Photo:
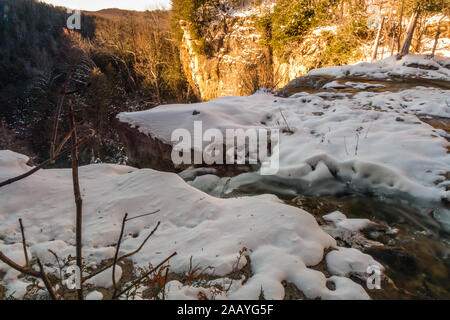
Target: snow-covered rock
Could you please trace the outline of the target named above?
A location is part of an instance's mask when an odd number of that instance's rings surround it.
[[[431,59],[424,55],[417,55],[409,54],[399,60],[394,56],[378,61],[372,63],[364,62],[353,65],[343,66],[335,66],[312,70],[306,75],[311,76],[331,76],[336,78],[355,77],[375,79],[405,79],[412,80],[414,79],[423,81],[430,80],[441,80],[447,82],[450,88],[450,58],[447,57],[437,56]]]
[[[277,176],[295,181],[300,179],[310,185],[328,179],[343,181],[351,188],[386,195],[403,195],[422,200],[439,201],[450,196],[446,189],[449,182],[442,178],[450,171],[450,157],[447,152],[450,143],[431,126],[421,121],[417,115],[450,116],[450,91],[436,88],[417,87],[396,92],[360,92],[355,94],[324,92],[312,94],[301,92],[287,98],[276,97],[266,92],[260,92],[248,97],[224,97],[203,103],[187,105],[168,105],[141,112],[118,114],[119,120],[137,129],[141,133],[170,145],[172,131],[181,128],[187,129],[193,137],[194,121],[202,121],[203,132],[209,129],[218,129],[224,132],[229,128],[277,128],[282,130],[288,127],[293,133],[280,133],[280,169]]]
[[[139,266],[155,265],[174,252],[179,253],[170,260],[171,271],[180,273],[189,271],[191,255],[195,265],[214,267],[213,271],[216,276],[224,276],[233,271],[240,250],[247,247],[254,276],[243,285],[234,287],[233,291],[228,293],[228,297],[234,298],[257,299],[262,286],[267,299],[282,299],[284,295],[282,280],[292,281],[309,298],[369,298],[361,286],[346,278],[335,278],[336,290],[330,291],[326,285],[327,279],[323,273],[310,268],[323,260],[325,249],[336,246],[336,242],[320,228],[313,216],[305,211],[283,204],[276,196],[268,195],[231,199],[217,199],[193,188],[175,174],[115,165],[97,164],[80,168],[80,181],[83,199],[83,253],[87,264],[92,266],[103,260],[112,258],[124,214],[128,212],[131,217],[148,213],[160,209],[159,213],[128,221],[121,249],[121,254],[135,250],[160,220],[161,225],[144,249],[133,257],[133,261]],[[45,249],[50,247],[61,258],[74,255],[75,229],[75,209],[70,168],[41,170],[27,178],[0,189],[0,234],[3,240],[0,248],[4,253],[18,259],[19,263],[24,263],[17,255],[21,240],[18,218],[23,218],[28,243],[34,256],[50,259]],[[0,151],[0,181],[4,180],[28,170],[26,157],[10,151]],[[111,271],[90,280],[93,284],[102,287],[111,286]],[[24,284],[12,278],[10,281],[2,280],[2,286],[23,292]],[[237,267],[242,268],[247,262],[244,256]],[[0,270],[8,269],[4,264],[0,264]],[[121,268],[116,277],[120,278]]]

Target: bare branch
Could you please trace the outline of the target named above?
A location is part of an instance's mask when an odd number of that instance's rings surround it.
[[[58,264],[60,281],[61,287],[63,287],[63,277],[62,270],[63,266],[61,265],[60,260],[56,253],[50,249],[47,250],[54,256],[57,263]]]
[[[151,215],[155,214],[161,211],[159,210],[161,209],[159,209],[155,211],[150,213],[141,215],[127,219],[126,221],[130,221],[135,219],[140,218]]]
[[[37,260],[40,270],[40,277],[43,281],[52,300],[57,300],[57,298],[53,288],[45,272],[42,264],[39,258]]]
[[[62,149],[70,139],[72,135],[73,131],[72,129],[64,138],[61,142],[56,151],[56,154],[60,153]]]
[[[78,140],[76,127],[75,116],[72,105],[72,101],[69,101],[70,123],[72,135],[71,137],[73,150],[72,151],[72,174],[73,186],[76,208],[76,262],[79,270],[83,270],[82,265],[82,202],[83,204],[79,183],[78,166],[79,168],[78,150],[77,146]],[[83,300],[83,290],[82,285],[77,291],[78,300]]]
[[[165,300],[165,290],[168,278],[169,267],[168,269],[167,267],[165,274],[164,282],[163,291],[162,300]]]
[[[24,253],[26,264],[26,268],[29,268],[30,266],[28,254],[27,250],[25,234],[24,233],[24,229],[23,225],[22,220],[23,219],[19,218],[19,222],[21,230],[22,237],[22,241]]]
[[[73,145],[69,148],[67,150],[63,151],[60,153],[55,155],[54,159],[49,159],[25,173],[16,177],[12,178],[9,179],[0,183],[0,188],[18,181],[23,179],[33,174],[62,156],[67,154],[71,152],[76,148],[86,143],[94,134],[93,132],[92,134],[83,138],[76,143],[78,144]]]
[[[117,290],[116,282],[115,273],[118,256],[119,250],[120,250],[120,246],[123,236],[125,225],[127,221],[127,219],[128,213],[125,213],[122,223],[120,235],[118,240],[114,257],[112,273],[112,277],[114,290],[112,297],[113,301],[115,299],[118,289]]]
[[[64,85],[63,89],[60,96],[55,113],[54,121],[53,125],[52,138],[50,148],[50,159],[54,159],[50,162],[53,162],[55,158],[55,147],[57,138],[58,126],[63,104],[64,104],[64,101],[68,84],[69,83],[73,73],[73,69],[71,69],[67,75]]]
[[[290,134],[294,133],[291,129],[283,113],[281,108],[279,109],[280,111],[280,115],[281,113],[282,117],[286,124],[288,130]]]
[[[156,226],[152,231],[146,238],[142,243],[139,248],[132,252],[126,254],[117,259],[116,263],[117,263],[139,252],[154,233],[155,233],[158,228],[160,224],[160,222],[158,222]],[[113,266],[113,263],[111,263],[83,278],[82,282],[84,283],[87,280],[103,272]]]
[[[3,252],[0,251],[0,260],[11,267],[12,268],[26,275],[32,276],[35,277],[40,278],[40,273],[37,272],[31,269],[25,268],[19,265],[4,255]]]
[[[119,297],[137,285],[144,279],[157,270],[169,260],[174,256],[177,255],[177,252],[175,252],[172,254],[151,270],[146,273],[136,280],[132,282],[132,284],[127,287],[118,294],[117,297]]]

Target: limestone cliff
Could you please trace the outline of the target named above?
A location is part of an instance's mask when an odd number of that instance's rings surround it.
[[[214,17],[206,23],[201,39],[195,38],[191,31],[190,22],[180,21],[180,25],[183,32],[180,49],[181,60],[187,77],[197,96],[204,101],[222,96],[233,95],[248,95],[263,87],[274,89],[282,88],[292,80],[304,75],[312,69],[334,63],[324,64],[320,62],[329,49],[332,36],[339,37],[342,25],[336,24],[313,28],[305,34],[300,42],[292,45],[287,56],[281,58],[272,52],[271,48],[263,43],[264,31],[258,26],[257,19],[272,12],[277,0],[244,1],[236,7],[228,5],[229,2],[220,0],[221,6],[207,7],[208,15]],[[371,1],[367,0],[368,8],[364,13],[370,24],[371,35],[352,49],[354,54],[350,54],[344,63],[351,64],[363,61],[370,61],[373,49],[374,37],[376,33],[380,17],[389,15],[391,9],[385,7],[384,11],[369,11]],[[425,53],[430,52],[434,41],[435,26],[430,23],[418,37],[422,37],[420,49],[413,44],[412,52],[418,52]],[[450,21],[441,22],[441,39],[439,47],[446,52],[450,47]],[[378,58],[387,57],[391,55],[394,42],[389,36],[385,36],[380,44]],[[207,53],[198,51],[198,43],[201,41],[208,43],[209,49]],[[345,7],[347,18],[343,20],[348,22],[351,8]],[[389,23],[394,24],[396,19],[392,18]],[[409,21],[405,16],[404,25]],[[198,16],[204,16],[205,12],[201,12]]]
[[[196,40],[192,38],[187,22],[181,22],[181,27],[184,33],[180,50],[181,59],[184,70],[196,93],[202,100],[209,100],[217,97],[231,95],[246,95],[253,92],[260,87],[264,87],[267,82],[271,81],[272,71],[271,55],[269,49],[259,45],[260,33],[259,35],[253,21],[247,18],[224,13],[217,13],[217,17],[209,27],[207,38],[213,52],[211,56],[198,53],[195,45]]]

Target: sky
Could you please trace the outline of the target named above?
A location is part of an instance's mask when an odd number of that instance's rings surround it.
[[[99,10],[107,8],[117,8],[121,9],[142,11],[156,9],[166,8],[169,6],[170,0],[40,0],[43,2],[49,3],[58,6],[62,6],[67,7],[73,9],[77,9],[93,11]]]

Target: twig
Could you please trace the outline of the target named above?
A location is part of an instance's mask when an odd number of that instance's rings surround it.
[[[21,230],[22,237],[22,241],[24,253],[26,264],[26,268],[28,268],[30,267],[28,254],[27,250],[25,234],[24,233],[24,229],[23,225],[22,220],[23,219],[19,218],[19,222]]]
[[[60,153],[62,149],[70,139],[72,135],[72,129],[64,138],[61,142],[56,151],[56,154]]]
[[[47,250],[54,256],[56,261],[58,265],[59,270],[60,282],[62,288],[64,287],[63,283],[63,279],[62,268],[63,268],[58,257],[56,253],[50,249]]]
[[[78,141],[75,118],[71,100],[69,102],[70,119],[70,123],[72,134],[72,146],[74,147],[72,151],[72,174],[73,186],[76,208],[76,262],[79,270],[83,270],[82,267],[82,203],[83,203],[81,194],[80,190],[78,170],[79,163],[78,154],[78,150],[77,145]],[[78,300],[83,300],[83,289],[81,285],[77,292]]]
[[[112,278],[114,290],[112,297],[113,301],[115,298],[118,290],[116,284],[116,280],[115,273],[118,255],[120,248],[120,246],[123,236],[125,225],[127,221],[127,219],[128,213],[125,213],[122,223],[120,235],[117,243],[114,258],[112,269]]]
[[[59,121],[66,93],[66,89],[71,78],[73,73],[73,69],[71,69],[67,75],[64,85],[64,86],[57,104],[57,107],[55,113],[54,121],[53,125],[52,138],[50,145],[50,159],[54,159],[50,162],[53,162],[55,158],[55,148],[57,137],[57,136]]]
[[[157,270],[164,264],[174,256],[177,255],[177,252],[175,252],[172,254],[151,270],[143,275],[139,278],[136,280],[132,282],[132,284],[127,287],[118,294],[117,297],[121,297],[120,296],[128,291],[138,284],[152,273]]]
[[[368,135],[371,129],[372,125],[374,121],[375,120],[372,120],[367,131],[365,135],[365,139],[369,138],[368,137]]]
[[[126,221],[130,221],[135,219],[147,216],[155,214],[161,211],[159,210],[161,209],[159,209],[155,211],[150,213],[141,215],[134,217],[126,219]]]
[[[165,274],[164,282],[163,291],[162,300],[165,300],[165,291],[166,285],[168,278],[169,267],[168,269],[167,267]]]
[[[345,135],[344,137],[344,144],[345,150],[347,155],[349,155],[347,148],[346,139]]]
[[[287,126],[289,133],[291,133],[292,135],[293,132],[290,127],[283,113],[281,108],[279,109],[283,119],[285,122]]]
[[[122,260],[135,254],[139,252],[150,238],[156,231],[160,225],[160,224],[159,220],[157,224],[155,227],[152,231],[146,238],[142,243],[139,248],[138,248],[134,251],[127,254],[121,257],[120,260]]]
[[[146,238],[142,243],[139,248],[134,251],[124,255],[117,259],[116,263],[117,263],[137,253],[142,249],[145,244],[156,231],[158,228],[160,224],[160,222],[158,222],[156,226],[153,230]],[[113,264],[114,263],[111,263],[83,278],[82,281],[83,283],[87,280],[101,273],[110,268]]]
[[[0,260],[11,267],[12,268],[26,275],[32,276],[35,277],[40,278],[40,273],[37,272],[31,269],[28,269],[21,266],[16,263],[4,255],[3,252],[0,251]]]
[[[66,150],[61,152],[61,153],[55,155],[54,159],[49,159],[37,166],[25,173],[16,177],[12,178],[11,178],[0,183],[0,188],[18,181],[23,179],[33,174],[62,156],[67,154],[71,152],[76,148],[86,143],[93,135],[93,133],[89,136],[87,136],[78,141],[78,143],[72,146]]]
[[[43,281],[52,300],[57,300],[57,298],[54,291],[52,286],[46,274],[45,273],[43,266],[39,258],[37,260],[40,270],[40,277]]]
[[[357,141],[355,149],[355,156],[359,155],[358,154],[359,142],[359,134],[355,135],[357,136]]]

